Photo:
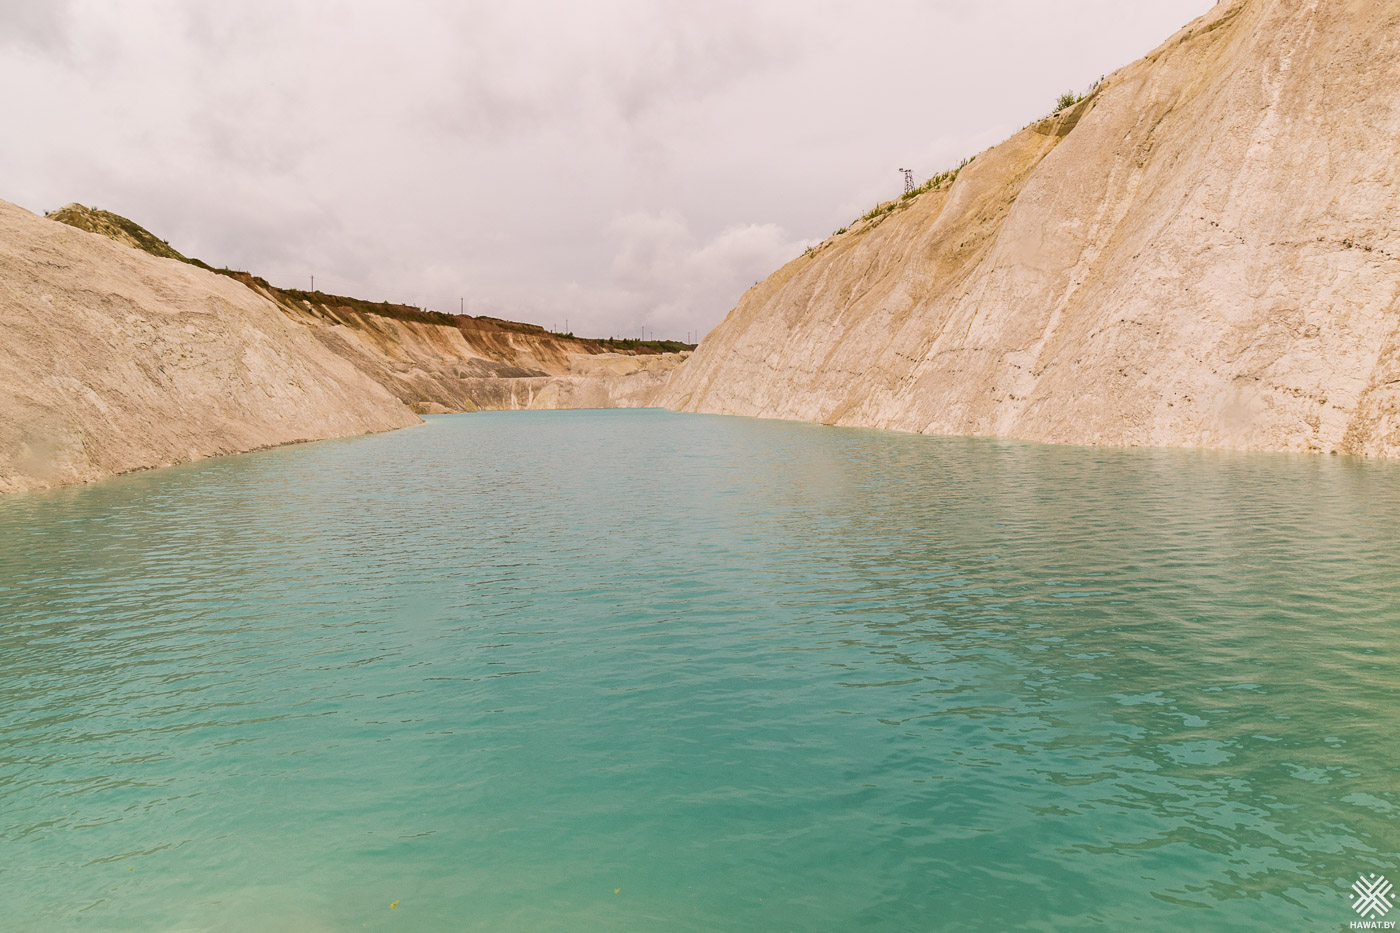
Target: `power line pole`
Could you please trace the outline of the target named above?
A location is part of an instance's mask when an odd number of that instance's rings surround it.
[[[314,294],[315,290],[315,283],[314,285],[315,278],[314,274],[310,274],[311,290]]]
[[[904,194],[911,194],[915,189],[912,169],[901,168],[897,170],[904,174]]]

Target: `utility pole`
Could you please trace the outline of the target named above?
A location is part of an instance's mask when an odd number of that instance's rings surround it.
[[[915,186],[913,178],[913,169],[901,168],[897,170],[904,174],[904,194],[910,194],[915,190]]]
[[[465,312],[464,311],[464,297],[459,299],[460,305],[459,304],[460,310],[460,314],[464,316]]]
[[[315,290],[315,286],[314,281],[315,279],[314,274],[310,274],[311,290],[314,294]]]

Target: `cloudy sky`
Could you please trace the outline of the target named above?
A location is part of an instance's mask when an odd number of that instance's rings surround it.
[[[190,255],[263,274],[277,284],[305,287],[312,272],[322,290],[456,311],[463,296],[467,309],[600,335],[703,333],[721,320],[744,289],[877,202],[899,193],[901,165],[914,167],[920,180],[994,144],[1051,108],[1055,98],[1139,57],[1212,5],[1213,0],[712,0],[685,3],[636,0],[237,0],[0,0],[0,197],[40,213],[74,200],[130,216]]]

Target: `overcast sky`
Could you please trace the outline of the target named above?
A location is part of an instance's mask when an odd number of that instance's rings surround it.
[[[920,180],[988,147],[1051,109],[1055,98],[1147,53],[1214,0],[770,0],[675,2],[632,0],[340,0],[0,0],[0,197],[40,213],[74,200],[129,216],[189,255],[262,274],[279,285],[306,287],[311,272],[322,290],[456,311],[463,296],[468,311],[573,328],[579,334],[680,336],[714,327],[748,286],[901,187],[898,167],[913,166]]]

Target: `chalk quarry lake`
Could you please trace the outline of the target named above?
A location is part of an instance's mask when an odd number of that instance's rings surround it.
[[[1354,919],[1348,889],[1362,871],[1400,874],[1400,465],[1333,457],[1053,447],[643,411],[490,413],[442,417],[398,433],[285,448],[0,500],[0,926],[7,930],[226,931],[458,930],[525,931],[1301,930],[1343,928]]]

